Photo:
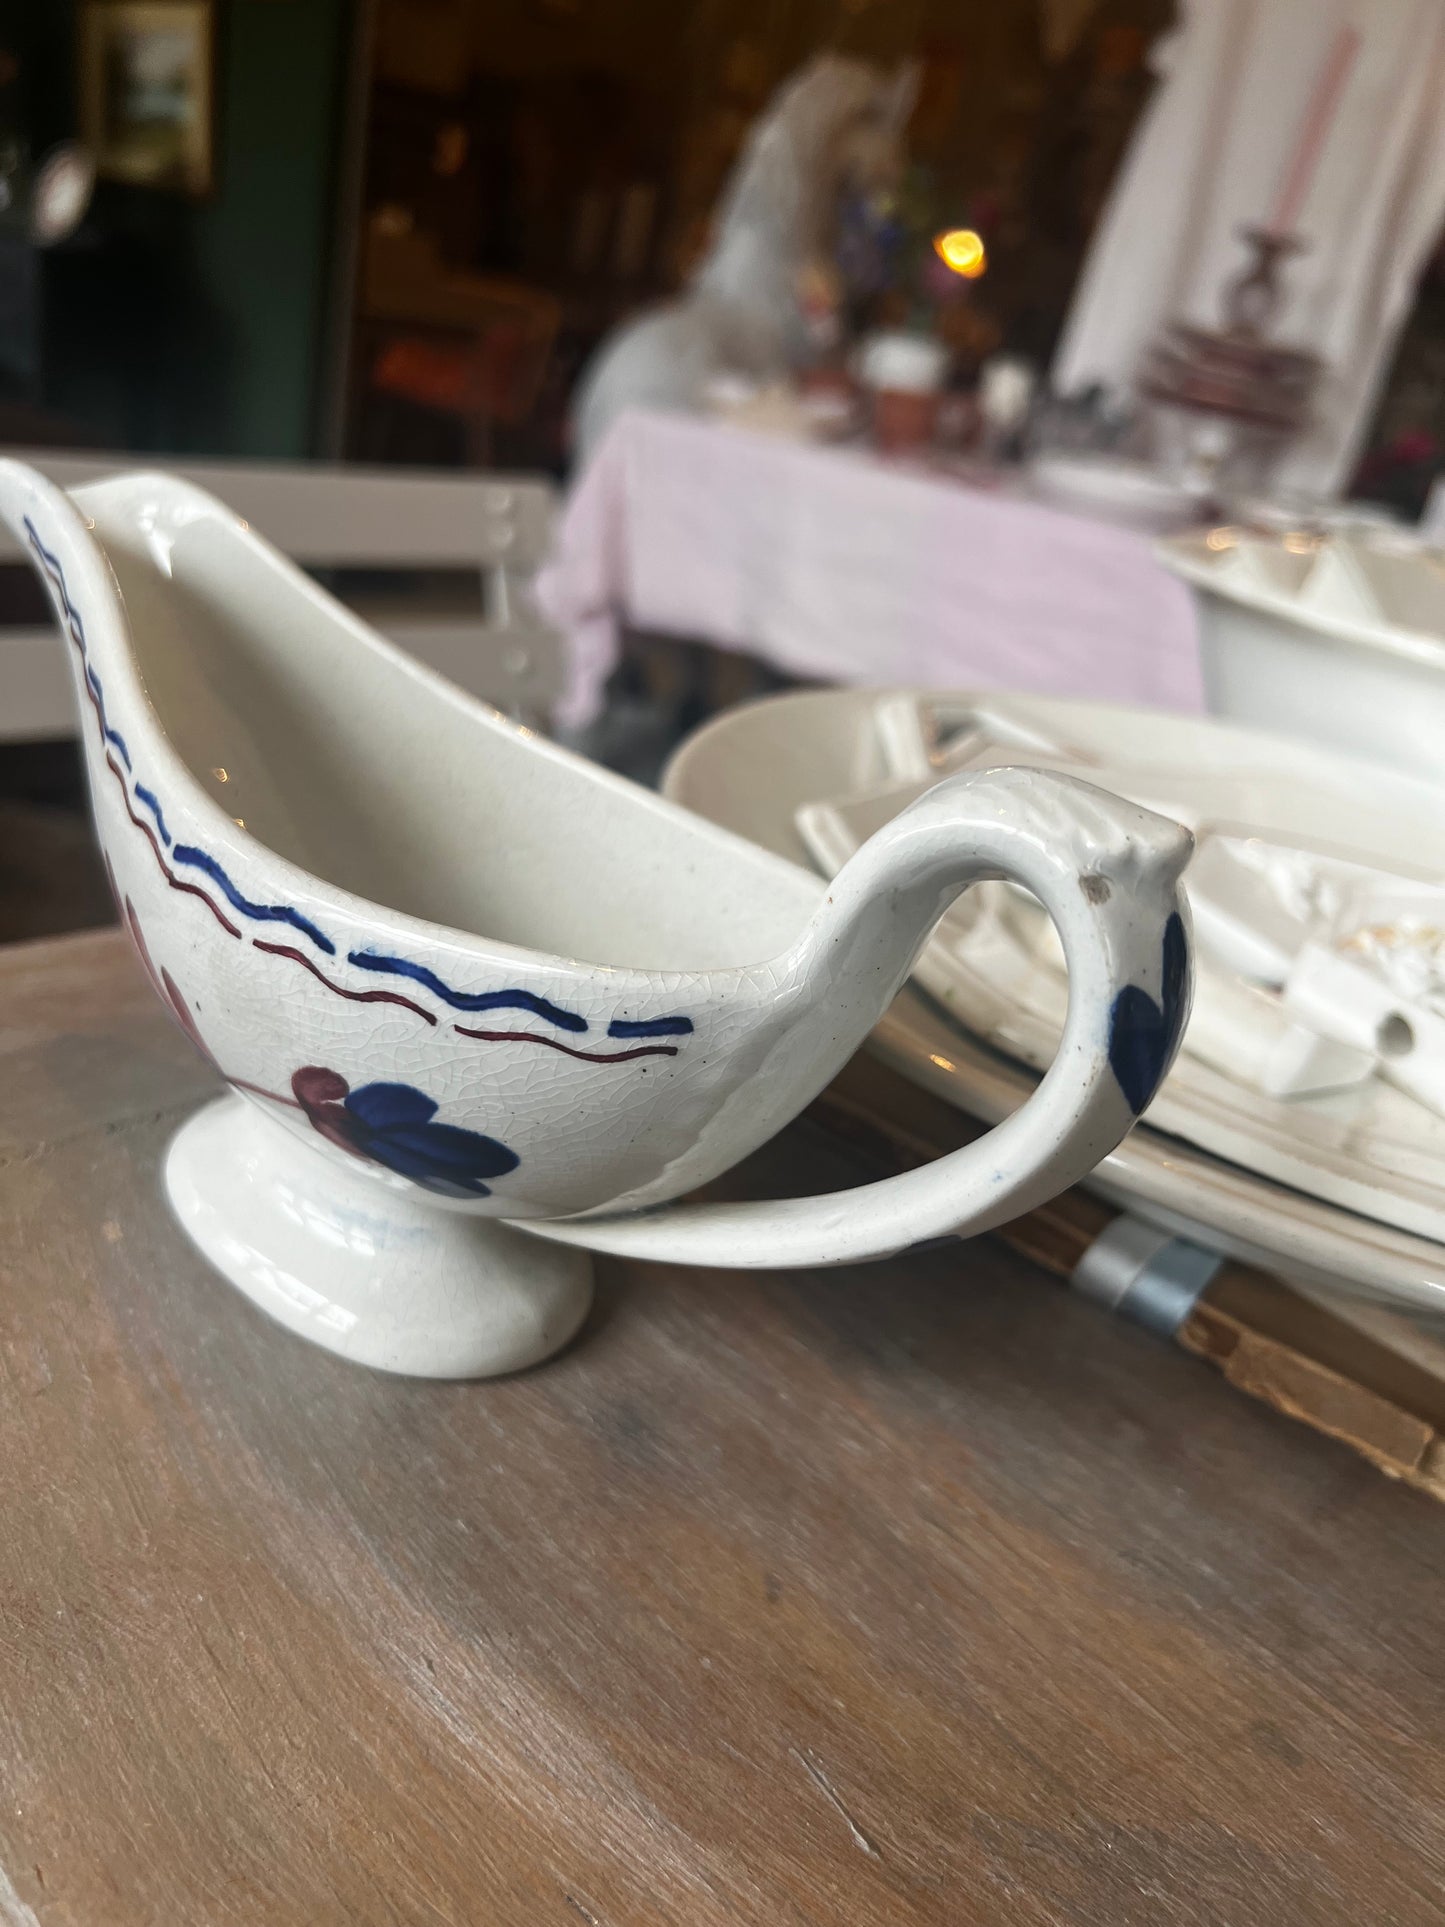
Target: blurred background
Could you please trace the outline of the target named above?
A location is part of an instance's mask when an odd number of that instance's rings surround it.
[[[63,140],[106,135],[85,122],[86,95],[110,89],[111,135],[125,139],[120,61],[176,53],[183,87],[205,96],[196,161],[126,172],[111,153],[80,231],[28,262],[23,234],[6,244],[6,437],[168,453],[460,463],[476,458],[564,472],[568,396],[589,353],[620,319],[677,288],[705,250],[713,209],[750,126],[783,80],[824,48],[889,65],[907,56],[920,64],[908,145],[942,212],[989,231],[989,300],[979,333],[1044,360],[1055,344],[1086,243],[1150,84],[1147,51],[1171,18],[1170,0],[791,0],[708,0],[681,8],[657,0],[111,0],[8,0],[0,12],[5,71],[0,146],[13,174]],[[408,401],[385,385],[385,348],[404,332],[441,338],[503,327],[515,362],[485,434],[446,409]],[[535,354],[516,346],[530,321]]]
[[[728,701],[797,682],[919,680],[918,656],[889,644],[864,662],[809,639],[711,624],[674,585],[630,602],[601,559],[640,455],[622,449],[624,418],[661,406],[754,433],[762,441],[879,456],[878,496],[817,513],[885,522],[900,465],[955,488],[1063,506],[1149,535],[1272,499],[1288,521],[1349,497],[1400,523],[1425,513],[1445,444],[1444,167],[1401,103],[1401,76],[1435,73],[1439,35],[1410,0],[1361,9],[1288,0],[472,0],[0,0],[0,440],[66,481],[158,459],[193,472],[393,637],[488,698],[647,781],[682,733]],[[0,563],[0,938],[74,927],[110,914],[87,844],[71,700],[39,592],[16,557]],[[652,442],[643,469],[663,492],[673,463],[716,508],[719,544],[754,475]],[[395,479],[362,518],[366,542],[335,540],[334,464]],[[766,283],[781,223],[794,250],[776,270],[783,315],[746,315],[734,298]],[[286,530],[266,525],[275,477],[304,483]],[[627,585],[648,580],[646,526],[628,532]],[[768,565],[732,546],[728,565],[754,586]],[[440,502],[476,544],[435,538]],[[671,318],[659,336],[628,330],[658,303]],[[1251,221],[1268,242],[1250,276]],[[1128,680],[1112,694],[1170,700]]]

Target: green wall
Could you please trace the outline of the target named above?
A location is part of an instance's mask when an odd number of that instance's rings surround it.
[[[344,53],[345,0],[231,0],[222,15],[218,189],[214,202],[198,209],[193,231],[199,279],[216,308],[230,319],[233,335],[229,391],[222,429],[226,453],[296,457],[309,452],[316,397]]]
[[[89,224],[96,243],[48,261],[47,403],[88,432],[135,448],[294,458],[312,450],[344,63],[351,13],[349,0],[219,0],[216,190],[207,202],[102,183]],[[29,50],[37,147],[73,130],[73,71],[76,0],[4,0],[0,28]]]

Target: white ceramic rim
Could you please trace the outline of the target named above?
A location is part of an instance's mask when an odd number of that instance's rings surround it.
[[[1276,618],[1307,635],[1326,641],[1353,646],[1365,652],[1378,651],[1445,674],[1445,644],[1422,632],[1381,624],[1363,623],[1302,606],[1296,596],[1255,583],[1220,576],[1198,551],[1202,536],[1197,532],[1190,535],[1165,537],[1155,542],[1154,552],[1161,565],[1200,592]]]
[[[1423,1313],[1445,1316],[1445,1246],[1290,1189],[1141,1124],[1084,1180],[1086,1189],[1203,1245],[1315,1285],[1384,1299]],[[907,1077],[969,1114],[991,1124],[1019,1106],[1037,1082],[1032,1074],[959,1031],[921,993],[906,987],[872,1034],[868,1047]],[[686,808],[699,809],[691,794],[696,770],[707,766],[719,739],[738,728],[747,714],[783,702],[803,705],[848,698],[871,711],[882,701],[912,700],[957,704],[1008,697],[1008,692],[949,690],[861,690],[795,694],[742,705],[708,721],[678,747],[663,773],[662,793]],[[1224,723],[1230,734],[1272,740],[1263,733]]]

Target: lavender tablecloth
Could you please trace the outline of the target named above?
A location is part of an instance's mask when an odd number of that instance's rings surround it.
[[[637,413],[621,417],[569,495],[553,557],[536,584],[541,609],[568,637],[570,674],[557,721],[574,728],[596,715],[624,625],[696,639],[759,656],[790,675],[862,685],[980,686],[1117,700],[1191,712],[1204,709],[1195,615],[1187,590],[1156,563],[1144,536],[966,484],[955,478],[884,461],[864,451],[821,447],[686,416]]]

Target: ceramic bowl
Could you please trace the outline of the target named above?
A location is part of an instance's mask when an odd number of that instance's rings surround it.
[[[80,691],[95,817],[120,912],[158,996],[231,1090],[183,1127],[168,1156],[167,1187],[181,1221],[215,1266],[277,1319],[348,1356],[400,1370],[467,1375],[528,1364],[567,1339],[589,1300],[588,1247],[721,1264],[835,1263],[865,1258],[953,1228],[994,1224],[1072,1182],[1119,1141],[1171,1062],[1188,1002],[1187,934],[1177,884],[1191,844],[1179,826],[1074,781],[1011,769],[946,782],[867,845],[829,886],[504,721],[368,631],[212,498],[164,476],[126,476],[65,495],[19,464],[0,463],[0,508],[51,589]],[[761,1145],[830,1079],[884,1011],[941,911],[973,879],[1000,873],[1023,881],[1055,914],[1071,967],[1070,1015],[1059,1057],[1034,1102],[989,1139],[919,1172],[832,1198],[660,1209]]]
[[[1210,710],[1227,719],[1304,738],[1328,748],[1442,781],[1445,734],[1445,556],[1397,532],[1360,530],[1323,535],[1285,530],[1268,534],[1225,526],[1164,540],[1156,550],[1165,567],[1191,584],[1199,605],[1204,683]]]

